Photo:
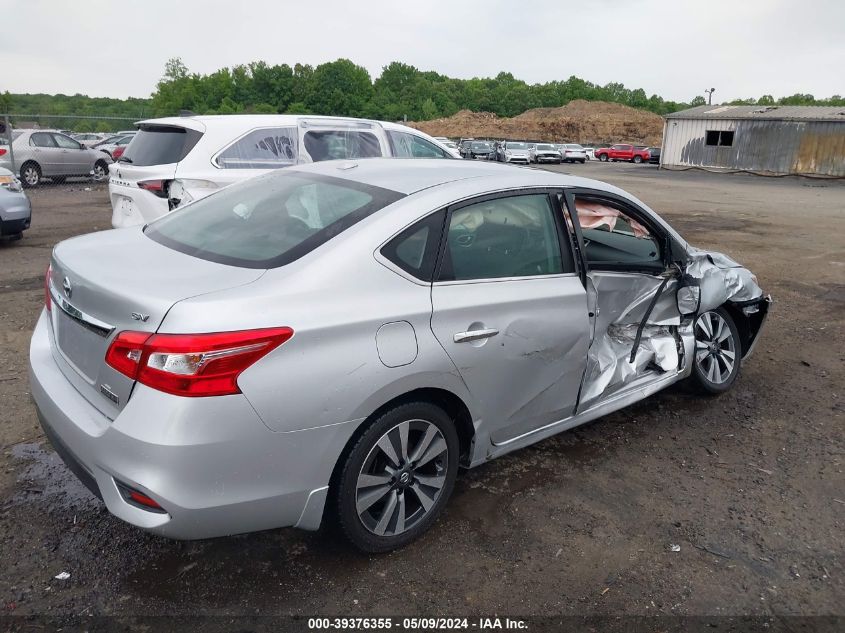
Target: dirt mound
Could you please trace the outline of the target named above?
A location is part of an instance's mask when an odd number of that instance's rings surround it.
[[[433,136],[487,138],[599,144],[626,142],[647,145],[659,145],[662,139],[663,119],[658,115],[619,104],[605,102],[576,100],[562,107],[532,109],[512,118],[499,117],[492,113],[462,110],[450,117],[420,122],[413,122],[408,124]]]

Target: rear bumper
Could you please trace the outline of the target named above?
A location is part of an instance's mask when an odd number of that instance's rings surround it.
[[[179,398],[137,385],[129,402],[113,421],[105,417],[63,376],[53,357],[49,320],[42,313],[30,345],[30,387],[44,431],[66,464],[105,504],[112,514],[137,527],[178,540],[204,538],[289,526],[316,530],[320,525],[331,471],[356,424],[348,423],[290,433],[274,432],[267,428],[242,395],[208,398]],[[127,502],[118,488],[118,482],[136,489],[156,500],[166,512],[150,512]]]

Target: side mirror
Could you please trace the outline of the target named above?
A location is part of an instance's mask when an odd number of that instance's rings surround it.
[[[677,306],[681,315],[686,316],[695,314],[699,311],[701,296],[701,289],[697,280],[685,276],[681,280],[676,295]]]

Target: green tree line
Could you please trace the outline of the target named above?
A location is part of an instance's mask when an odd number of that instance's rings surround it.
[[[383,68],[381,75],[373,80],[366,69],[345,58],[319,65],[270,65],[262,61],[221,69],[209,74],[191,73],[179,57],[167,61],[164,74],[149,99],[126,99],[90,98],[83,95],[26,95],[5,93],[0,96],[0,111],[39,114],[107,116],[136,118],[176,115],[183,111],[205,114],[255,113],[303,113],[352,116],[389,120],[425,120],[452,115],[462,109],[491,112],[508,118],[535,107],[558,107],[576,99],[615,102],[662,115],[705,103],[703,96],[696,96],[689,102],[676,102],[613,82],[602,86],[576,77],[531,85],[503,71],[494,78],[457,79],[395,61]],[[816,99],[811,95],[797,94],[775,100],[771,95],[729,102],[733,104],[788,105],[845,105],[845,99],[838,95],[825,99]],[[125,124],[105,121],[70,122],[65,125],[78,129],[115,129]]]

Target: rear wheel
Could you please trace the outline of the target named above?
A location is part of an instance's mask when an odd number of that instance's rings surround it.
[[[40,166],[36,163],[32,162],[28,162],[21,167],[20,178],[25,187],[35,187],[39,185],[42,178],[42,174]]]
[[[579,163],[580,162],[582,164],[584,164],[586,161],[586,159],[580,159]]]
[[[358,440],[347,457],[334,495],[338,519],[345,535],[359,549],[369,552],[384,552],[406,545],[421,535],[435,522],[451,495],[458,467],[459,442],[453,422],[443,410],[427,402],[413,402],[390,409],[376,419]]]
[[[106,180],[108,176],[108,169],[106,161],[97,161],[94,167],[93,172],[93,179],[98,182]]]
[[[606,162],[608,161],[608,157],[607,154],[600,154],[599,156],[599,160],[602,162]]]
[[[638,155],[637,155],[633,157],[633,162],[638,164],[642,162],[642,157]]]
[[[737,379],[740,371],[741,350],[738,330],[729,313],[723,307],[700,314],[694,323],[695,348],[691,378],[692,382],[702,393],[719,394],[728,391]]]

